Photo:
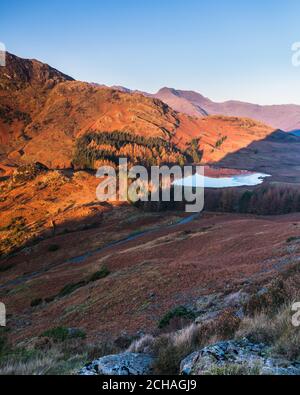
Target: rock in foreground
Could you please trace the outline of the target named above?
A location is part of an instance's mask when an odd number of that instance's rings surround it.
[[[80,370],[79,375],[143,375],[150,374],[152,369],[153,359],[150,355],[133,353],[121,353],[123,354],[111,355],[105,356],[94,361]]]
[[[287,363],[286,361],[269,358],[266,353],[268,348],[263,344],[254,344],[245,339],[237,341],[224,341],[211,345],[191,354],[181,362],[180,370],[181,374],[190,375],[221,374],[250,374],[273,375],[300,375],[300,364]]]

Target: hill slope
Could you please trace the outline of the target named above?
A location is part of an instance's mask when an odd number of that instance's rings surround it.
[[[117,89],[76,81],[51,67],[35,60],[25,60],[9,54],[6,67],[0,69],[0,152],[4,158],[17,163],[39,161],[52,168],[67,168],[71,166],[75,142],[82,135],[92,130],[97,132],[126,131],[146,137],[159,137],[172,143],[180,149],[185,150],[192,139],[200,139],[199,147],[203,152],[203,161],[217,161],[226,155],[250,144],[254,141],[263,139],[272,133],[272,128],[248,119],[215,116],[199,118],[176,112],[160,100],[137,93],[122,92]],[[207,114],[202,112],[202,116]]]

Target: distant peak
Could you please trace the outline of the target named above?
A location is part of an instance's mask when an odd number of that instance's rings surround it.
[[[165,87],[161,88],[157,93],[158,94],[170,94],[170,93],[177,96],[179,95],[177,90],[173,88]]]

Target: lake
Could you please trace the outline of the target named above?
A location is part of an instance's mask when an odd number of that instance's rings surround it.
[[[255,186],[263,183],[265,179],[271,175],[263,173],[252,172],[245,170],[240,170],[220,168],[213,167],[209,166],[204,166],[204,177],[202,174],[198,174],[174,181],[174,185],[180,185],[196,187],[215,188],[227,188],[232,187],[251,186]]]

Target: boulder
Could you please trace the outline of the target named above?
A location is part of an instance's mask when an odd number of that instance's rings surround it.
[[[151,373],[153,361],[153,357],[149,355],[145,354],[125,352],[126,353],[105,356],[94,361],[86,366],[80,370],[79,375],[146,375]]]
[[[252,343],[246,339],[234,340],[220,342],[206,347],[189,355],[181,362],[180,369],[181,374],[186,375],[201,375],[210,374],[217,368],[224,368],[224,370],[231,367],[242,368],[244,372],[266,375],[300,375],[300,364],[292,363],[282,360],[269,358],[267,355],[267,346],[263,344],[256,344]],[[232,371],[238,371],[236,368]]]

